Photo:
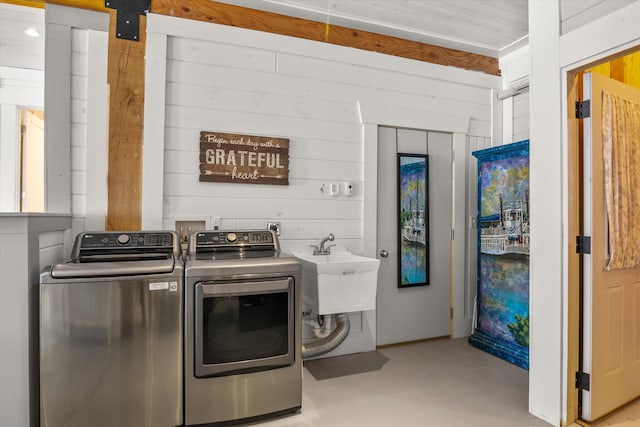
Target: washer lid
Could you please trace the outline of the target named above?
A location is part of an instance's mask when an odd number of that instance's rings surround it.
[[[55,279],[85,278],[98,277],[134,276],[143,275],[167,274],[173,272],[175,262],[173,258],[167,259],[159,260],[133,261],[104,262],[86,263],[76,263],[72,262],[63,264],[58,264],[51,267],[51,277]]]

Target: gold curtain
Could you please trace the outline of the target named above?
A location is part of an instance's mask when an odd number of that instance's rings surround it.
[[[603,92],[603,146],[605,193],[609,235],[609,259],[606,270],[640,267],[640,104],[609,93]]]

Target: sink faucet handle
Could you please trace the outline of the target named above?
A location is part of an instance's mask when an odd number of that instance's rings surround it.
[[[320,253],[320,249],[319,246],[315,245],[308,245],[312,248],[314,248],[313,254],[315,255],[319,253]]]
[[[329,254],[330,252],[330,248],[337,246],[334,244],[330,244],[332,245],[327,245],[325,248],[325,253]]]

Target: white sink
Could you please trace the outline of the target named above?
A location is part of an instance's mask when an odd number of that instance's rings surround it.
[[[376,306],[377,279],[380,260],[354,255],[348,252],[342,252],[327,255],[295,254],[302,266],[302,279],[303,303],[311,307],[319,314],[332,314],[374,310]]]

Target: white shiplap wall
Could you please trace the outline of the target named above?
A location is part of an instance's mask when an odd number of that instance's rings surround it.
[[[364,236],[368,214],[364,208],[369,190],[364,180],[367,138],[364,131],[375,116],[375,125],[421,127],[410,123],[433,123],[431,130],[472,133],[487,138],[491,137],[493,108],[492,91],[499,87],[499,77],[342,47],[265,33],[150,14],[147,25],[148,31],[143,183],[143,228],[174,228],[176,219],[204,219],[211,226],[213,218],[220,218],[222,228],[265,228],[267,222],[277,221],[282,223],[281,243],[285,252],[310,251],[309,247],[331,232],[336,236],[337,249],[363,253],[366,240],[376,236]],[[199,182],[199,134],[201,130],[290,138],[290,186],[277,186]],[[328,184],[348,182],[354,183],[355,195],[329,196]],[[375,333],[375,326],[360,327],[354,318],[356,328]],[[468,123],[463,130],[446,123]],[[360,319],[366,323],[372,320],[367,316]],[[431,116],[445,119],[428,121]]]
[[[46,9],[47,37],[45,88],[45,128],[47,172],[46,183],[46,208],[48,212],[74,213],[74,232],[90,229],[104,229],[104,218],[106,213],[107,119],[108,92],[107,87],[107,63],[109,14],[105,13],[47,4]]]
[[[523,93],[507,98],[503,102],[503,143],[505,144],[529,139],[529,95],[528,90]],[[507,89],[515,87],[521,87],[530,80],[531,67],[530,50],[528,45],[500,58],[499,63],[502,76],[502,88]]]
[[[513,132],[513,141],[515,142],[529,139],[529,92],[513,97],[513,122],[512,126]]]
[[[107,165],[108,161],[107,140],[108,113],[107,66],[108,32],[81,28],[71,28],[71,78],[70,85],[71,107],[71,210],[73,217],[74,235],[85,230],[104,230],[107,207]]]
[[[361,104],[383,104],[389,109],[407,107],[419,108],[427,114],[431,111],[465,114],[471,117],[471,130],[488,136],[491,128],[491,102],[489,85],[448,80],[438,73],[431,77],[425,71],[431,66],[393,58],[395,62],[410,64],[405,71],[390,68],[382,55],[233,28],[172,19],[178,28],[189,27],[184,37],[172,34],[167,38],[165,127],[164,132],[164,184],[163,227],[174,228],[173,219],[186,216],[221,217],[224,227],[265,227],[267,221],[282,221],[282,245],[289,251],[305,249],[329,232],[336,234],[338,245],[359,252],[361,247],[363,156]],[[284,137],[290,140],[290,186],[264,186],[198,182],[199,130],[241,133]],[[354,197],[331,197],[321,186],[346,181],[354,182],[356,191]],[[313,55],[315,47],[341,52],[336,59]],[[202,39],[193,38],[192,32],[203,29]],[[206,30],[215,30],[215,36],[207,35]],[[294,52],[303,44],[303,52]],[[165,22],[166,17],[153,17]]]
[[[164,209],[165,227],[173,228],[172,217],[199,215],[221,217],[223,228],[265,228],[267,221],[282,221],[282,243],[288,250],[304,248],[332,231],[342,245],[360,253],[361,238],[362,166],[361,128],[356,103],[333,98],[328,84],[324,83],[324,95],[311,95],[306,79],[281,76],[276,69],[293,71],[300,67],[314,68],[305,57],[300,64],[293,58],[282,58],[272,51],[171,37],[168,41],[167,67],[166,128],[164,176]],[[204,183],[198,182],[199,130],[243,133],[290,138],[290,186],[274,186]],[[322,185],[349,181],[355,183],[356,193],[353,197],[331,197],[327,191],[320,192]]]
[[[48,139],[60,144],[68,144],[64,151],[69,150],[69,195],[70,204],[68,208],[60,206],[60,210],[69,210],[73,216],[73,235],[86,230],[104,230],[107,205],[107,118],[108,92],[107,88],[108,14],[48,5],[48,24],[54,29],[58,37],[52,37],[49,47],[60,63],[68,62],[68,73],[56,70],[50,72],[50,85],[64,89],[53,91],[51,104],[56,106],[47,110],[47,119],[50,126],[55,126],[54,135],[49,135]],[[47,162],[57,164],[60,160],[50,156]],[[48,192],[63,190],[53,187]],[[58,198],[54,193],[53,200]]]

